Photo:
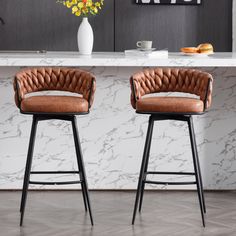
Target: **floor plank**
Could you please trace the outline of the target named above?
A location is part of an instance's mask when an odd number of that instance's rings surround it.
[[[19,212],[20,192],[0,192],[0,235],[9,236],[40,236],[44,235],[57,236],[71,236],[75,235],[84,236],[151,236],[168,235],[195,236],[199,235],[230,236],[236,235],[236,192],[206,192],[207,213],[206,220],[206,228],[202,228],[199,206],[196,192],[188,191],[156,191],[146,192],[144,198],[143,210],[142,214],[137,214],[136,222],[134,226],[131,225],[131,220],[135,194],[132,192],[125,192],[121,191],[115,192],[90,192],[95,223],[93,228],[90,224],[89,215],[84,212],[81,193],[73,191],[32,191],[29,192],[25,215],[24,226],[19,228]]]

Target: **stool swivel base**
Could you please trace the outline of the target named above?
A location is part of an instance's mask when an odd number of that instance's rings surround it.
[[[206,213],[206,210],[204,197],[202,180],[200,167],[198,155],[193,124],[193,120],[191,115],[168,115],[152,114],[149,118],[148,130],[147,133],[142,162],[141,167],[138,185],[132,220],[132,224],[134,224],[137,210],[139,204],[139,211],[140,213],[142,208],[143,196],[146,182],[147,184],[170,185],[189,185],[196,184],[197,188],[199,202],[202,219],[203,226],[205,227],[205,222],[204,213]],[[189,172],[166,172],[148,171],[148,165],[151,145],[154,121],[159,121],[161,120],[171,120],[186,121],[188,124],[192,152],[194,171],[193,173]],[[156,175],[154,174],[165,175],[181,175],[185,176],[187,175],[191,175],[195,176],[195,181],[183,182],[172,182],[150,181],[146,179],[148,174]]]
[[[93,220],[89,195],[84,165],[78,132],[76,120],[76,115],[63,115],[41,114],[34,114],[33,119],[31,131],[27,158],[24,179],[23,188],[21,200],[20,213],[21,213],[20,226],[22,226],[23,222],[24,215],[29,183],[30,184],[51,185],[75,184],[81,184],[83,198],[85,211],[88,209],[92,226],[93,224]],[[48,120],[52,119],[56,119],[60,120],[71,121],[75,146],[77,160],[78,166],[78,171],[31,171],[31,168],[34,148],[36,133],[37,125],[39,121]],[[55,182],[31,181],[30,174],[79,174],[79,181]]]

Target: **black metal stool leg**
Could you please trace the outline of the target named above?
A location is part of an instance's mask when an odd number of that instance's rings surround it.
[[[205,201],[204,192],[202,179],[200,165],[199,161],[198,154],[196,154],[197,167],[198,169],[199,177],[201,192],[203,204],[204,213],[206,213],[206,208]]]
[[[81,185],[81,187],[83,199],[85,211],[87,212],[88,209],[87,208],[86,193],[84,182],[82,182]],[[80,180],[82,177],[82,175],[80,175]],[[77,161],[78,163],[78,159],[77,157]],[[80,170],[79,170],[80,172],[82,171]]]
[[[81,186],[82,193],[84,205],[85,210],[87,213],[87,207],[86,192],[86,187],[84,183],[84,181],[82,181]],[[81,181],[83,178],[82,174],[82,170],[80,161],[79,156],[77,152],[77,151],[76,149],[76,154],[78,167],[80,178]],[[76,122],[76,118],[72,118],[75,119]]]
[[[33,120],[32,125],[30,138],[28,150],[26,165],[24,180],[23,187],[21,202],[21,207],[20,209],[21,213],[20,226],[22,226],[23,222],[24,215],[28,189],[29,184],[30,174],[32,162],[33,152],[34,148],[35,140],[37,125],[38,122],[37,117],[33,116]]]
[[[139,199],[142,188],[142,184],[144,179],[145,167],[147,162],[148,152],[148,147],[150,147],[151,137],[153,126],[154,121],[152,116],[149,117],[149,121],[148,128],[146,138],[144,150],[142,162],[140,172],[138,185],[136,194],[136,198],[134,208],[132,222],[132,224],[134,224],[137,210]]]
[[[84,200],[86,199],[88,201],[83,203],[86,204],[87,202],[87,205],[89,212],[91,223],[93,226],[93,219],[91,207],[90,201],[88,188],[86,176],[83,160],[81,147],[79,139],[78,129],[77,128],[76,117],[74,116],[72,120],[72,126],[74,139],[76,152],[78,164],[80,170],[80,174],[82,183],[81,183]]]
[[[150,153],[152,138],[153,131],[154,121],[151,127],[151,131],[149,132],[151,132],[150,136],[151,134],[150,142],[147,148],[148,150],[147,158],[144,171],[144,178],[142,182],[141,192],[139,206],[139,212],[141,212],[142,208],[143,198],[145,186],[146,177],[146,173],[148,168],[149,159],[150,155]]]
[[[197,161],[197,154],[195,139],[194,134],[192,117],[190,116],[188,120],[188,124],[190,136],[191,145],[193,160],[195,175],[196,179],[197,189],[199,201],[201,213],[203,226],[205,227],[204,209],[203,204],[202,194],[200,182],[199,171]]]
[[[200,164],[198,154],[196,141],[194,129],[193,123],[191,118],[191,120],[192,126],[191,124],[193,134],[194,134],[193,136],[196,155],[196,162],[198,170],[199,177],[199,181],[201,190],[201,193],[203,205],[204,213],[206,213],[205,197],[204,196],[203,183],[202,179],[201,172]]]
[[[205,199],[204,196],[203,183],[201,173],[200,163],[199,160],[197,148],[196,140],[195,136],[194,127],[192,119],[191,120],[190,122],[192,123],[191,128],[192,126],[192,131],[194,135],[193,134],[193,139],[195,148],[196,158],[196,162],[198,171],[199,179],[200,188],[202,200],[204,213],[206,213]]]

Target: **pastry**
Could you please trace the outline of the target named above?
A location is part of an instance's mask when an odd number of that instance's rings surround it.
[[[201,53],[207,53],[208,54],[213,53],[214,49],[213,51],[213,46],[209,43],[203,43],[205,44],[201,44],[197,47],[200,54]]]
[[[181,52],[186,53],[198,53],[198,51],[199,53],[198,48],[194,47],[183,47],[185,48],[181,48]]]

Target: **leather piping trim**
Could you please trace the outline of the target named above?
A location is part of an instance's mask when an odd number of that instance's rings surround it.
[[[56,113],[40,112],[25,112],[21,110],[21,109],[20,107],[20,112],[21,114],[30,115],[47,115],[51,116],[49,115],[60,116],[66,116],[64,115],[68,116],[81,115],[85,115],[89,114],[89,110],[88,112],[72,113],[64,113],[66,112],[62,113]]]
[[[135,101],[135,108],[136,106],[137,98],[135,89],[134,85],[134,81],[133,77],[131,77],[131,81],[132,89]]]
[[[95,80],[95,78],[93,77],[90,89],[89,99],[88,104],[89,102],[89,109],[91,106],[91,100],[92,92]]]
[[[14,81],[15,79],[16,89],[17,100],[20,108],[21,105],[21,100],[19,94],[19,86],[17,78],[15,76]]]
[[[210,86],[212,80],[213,79],[209,78],[207,87],[204,101],[204,112],[206,110],[207,104],[207,100]]]
[[[151,115],[158,115],[162,116],[160,115],[167,116],[165,115],[170,116],[176,116],[180,115],[185,116],[198,115],[202,115],[206,113],[208,111],[204,112],[206,111],[202,112],[190,113],[179,113],[175,112],[177,113],[171,112],[173,113],[158,112],[148,112],[136,111],[137,114],[143,114],[148,115],[146,114]]]

